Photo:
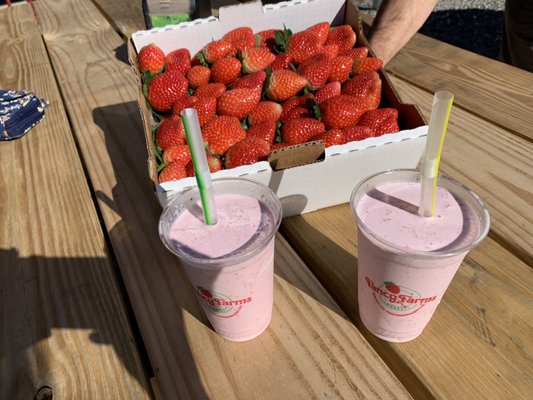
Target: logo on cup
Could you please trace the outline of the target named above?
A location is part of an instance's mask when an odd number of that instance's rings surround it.
[[[374,298],[378,305],[385,311],[390,314],[397,316],[407,316],[415,313],[427,304],[436,300],[436,296],[428,297],[423,298],[419,293],[412,289],[402,286],[390,281],[385,281],[378,288],[370,278],[365,277],[368,287],[372,290]]]
[[[242,308],[246,304],[252,302],[252,297],[235,300],[231,299],[229,296],[198,286],[196,292],[202,302],[208,310],[217,316],[223,318],[229,318],[235,316]]]

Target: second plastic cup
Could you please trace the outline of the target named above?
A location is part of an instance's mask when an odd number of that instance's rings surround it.
[[[194,288],[205,313],[215,331],[227,340],[240,342],[250,340],[260,335],[268,326],[271,321],[273,301],[274,236],[281,222],[282,208],[279,199],[267,186],[250,180],[238,178],[213,179],[213,187],[218,218],[218,222],[212,226],[206,225],[203,220],[198,187],[193,187],[176,196],[163,211],[159,223],[159,232],[162,242],[170,251],[178,256]]]
[[[484,239],[488,232],[490,223],[489,213],[479,197],[454,180],[440,176],[437,185],[436,210],[434,217],[425,217],[418,215],[420,192],[420,173],[415,170],[393,170],[368,177],[355,188],[351,197],[351,204],[358,228],[358,299],[360,316],[364,324],[374,335],[391,342],[404,342],[417,338],[430,320],[446,290],[467,253]]]

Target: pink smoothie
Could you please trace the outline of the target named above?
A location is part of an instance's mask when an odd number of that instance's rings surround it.
[[[360,315],[366,327],[376,335],[387,340],[399,342],[411,340],[420,334],[431,317],[468,250],[468,246],[479,237],[480,227],[474,211],[444,188],[437,188],[435,217],[424,217],[417,215],[420,195],[420,184],[415,182],[394,182],[379,185],[361,197],[356,206],[356,214],[359,220],[358,239],[358,293]],[[450,255],[460,248],[465,251]]]
[[[275,219],[270,209],[255,198],[239,195],[222,195],[214,197],[219,221],[213,227],[204,224],[200,207],[185,210],[171,226],[169,237],[173,247],[190,256],[189,260],[180,256],[182,263],[212,326],[222,336],[231,341],[244,341],[254,338],[265,330],[271,319],[273,300],[274,239],[272,233],[277,227]]]

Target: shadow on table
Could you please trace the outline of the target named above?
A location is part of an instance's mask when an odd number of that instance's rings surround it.
[[[137,101],[120,104],[97,108],[93,112],[93,120],[102,130],[114,173],[115,184],[109,193],[97,189],[95,193],[109,237],[110,247],[117,262],[134,314],[132,318],[138,325],[160,388],[165,398],[180,395],[197,399],[208,399],[193,355],[185,327],[184,314],[188,313],[203,323],[207,325],[191,287],[177,259],[162,244],[158,234],[157,223],[161,210],[154,194],[154,189],[148,174],[146,146]],[[191,294],[179,296],[183,292]]]

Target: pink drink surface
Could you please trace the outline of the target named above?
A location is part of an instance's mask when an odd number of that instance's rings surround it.
[[[471,209],[464,204],[460,204],[448,190],[439,187],[437,191],[435,216],[430,218],[417,215],[421,185],[417,183],[399,183],[395,182],[379,186],[362,197],[357,206],[356,212],[368,230],[388,245],[379,244],[374,238],[369,238],[362,228],[358,228],[358,267],[359,303],[360,315],[366,327],[376,335],[386,340],[400,342],[413,339],[420,334],[429,321],[448,286],[467,252],[447,257],[431,257],[435,251],[454,250],[472,243],[479,233],[479,225]],[[427,256],[413,255],[412,251],[425,252]],[[391,252],[390,245],[398,249]]]
[[[172,225],[170,237],[174,244],[193,256],[207,261],[204,266],[201,262],[189,263],[182,257],[182,263],[212,326],[222,336],[231,341],[244,341],[254,338],[264,331],[270,322],[273,302],[274,238],[270,239],[270,234],[275,227],[275,221],[269,209],[254,198],[240,195],[223,195],[215,197],[218,219],[217,224],[213,226],[205,225],[201,216],[201,209],[184,211]],[[254,249],[258,250],[257,254],[236,262],[227,258],[245,254]],[[216,260],[214,264],[208,265],[209,261]]]

